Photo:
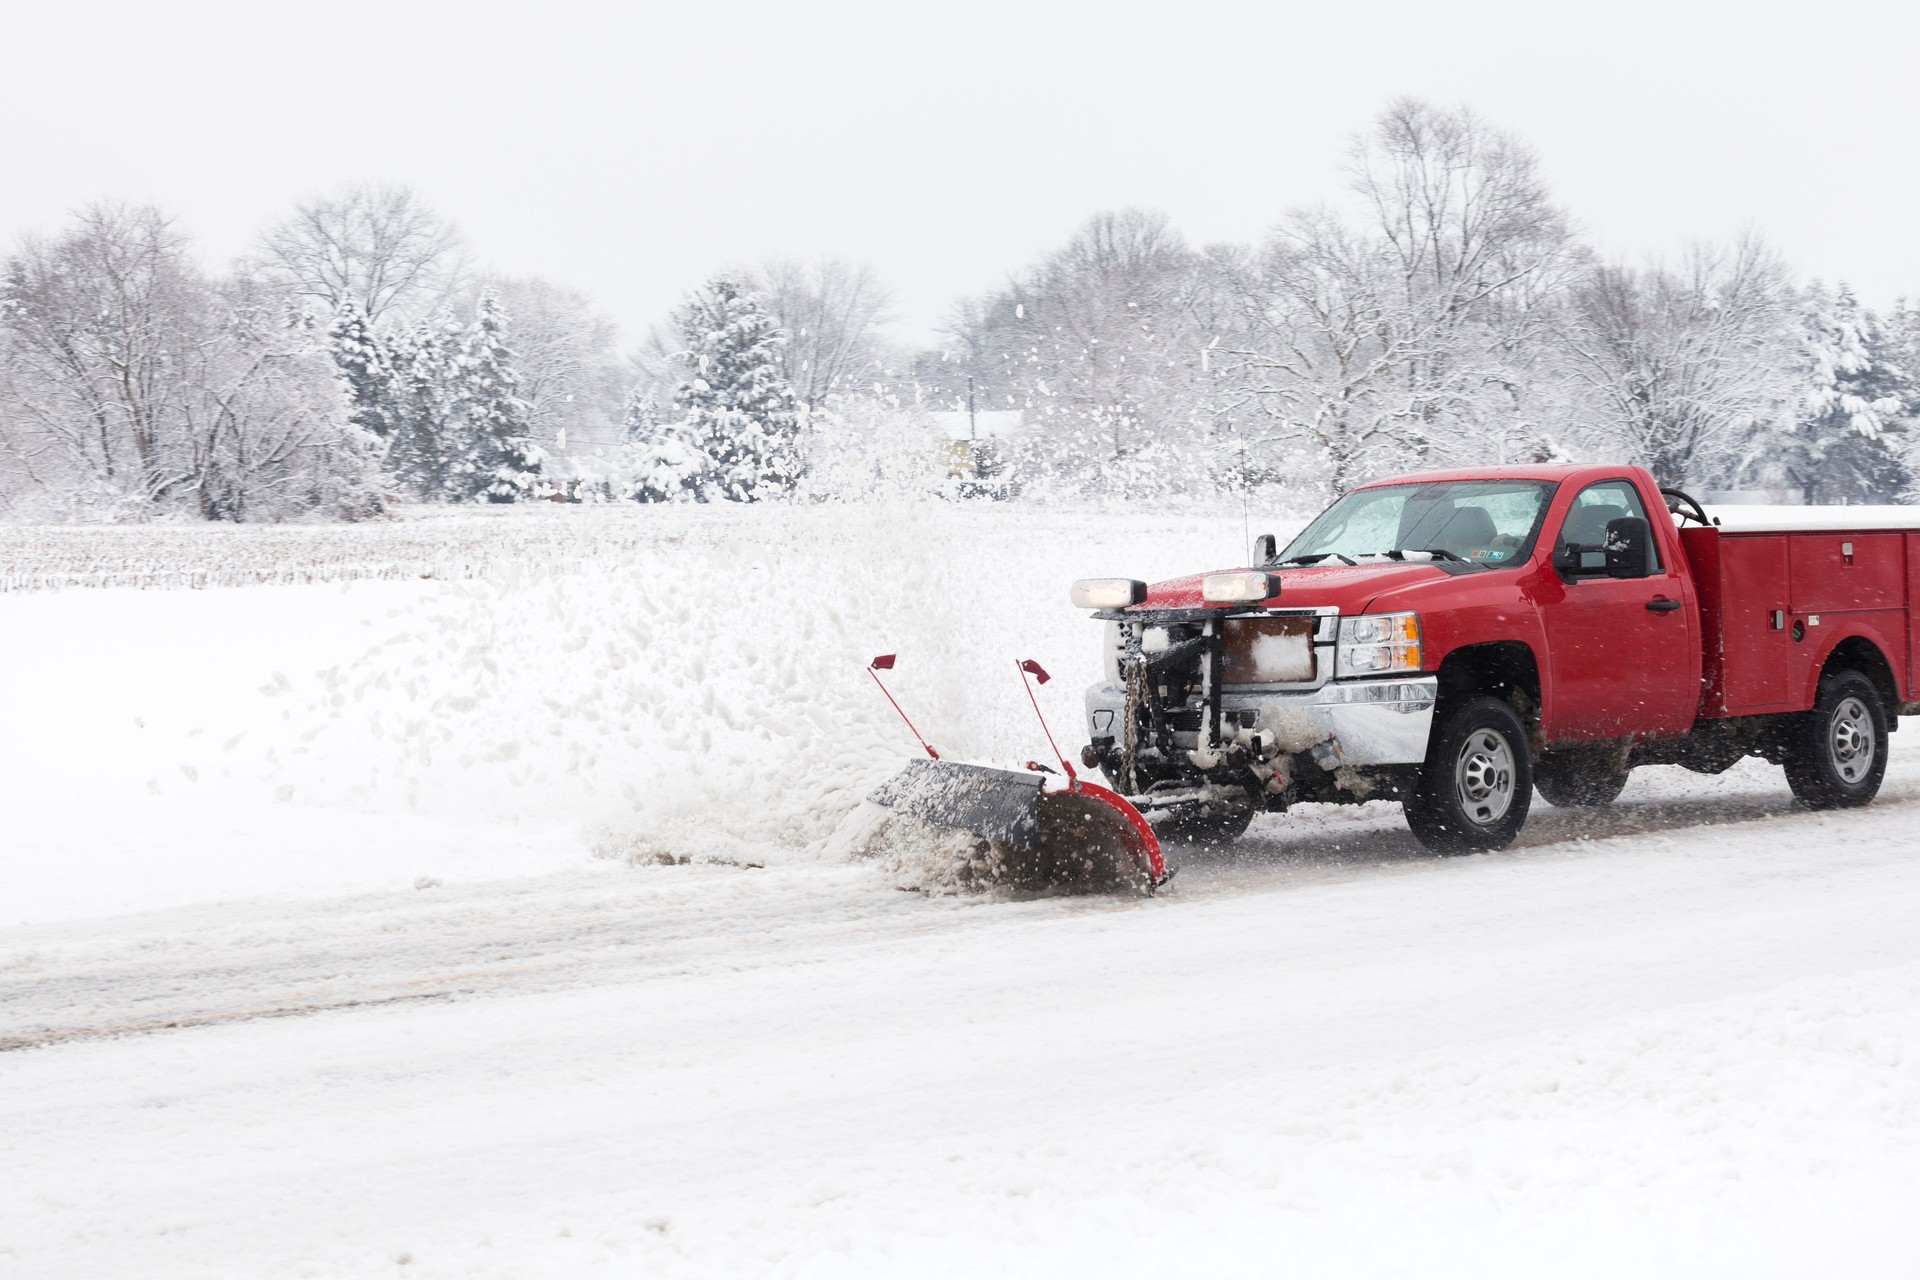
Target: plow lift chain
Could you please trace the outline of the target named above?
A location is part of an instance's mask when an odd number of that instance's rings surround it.
[[[1176,759],[1179,752],[1167,706],[1173,695],[1166,676],[1198,658],[1202,703],[1200,748],[1209,754],[1221,751],[1224,743],[1222,706],[1224,646],[1220,617],[1203,620],[1201,635],[1180,641],[1150,656],[1143,650],[1144,623],[1123,622],[1122,674],[1125,698],[1121,731],[1120,765],[1116,780],[1129,798],[1142,797],[1149,789],[1142,784],[1138,763],[1142,732],[1164,760]]]
[[[1143,718],[1150,717],[1147,662],[1141,648],[1142,623],[1123,623],[1124,643],[1122,657],[1125,699],[1122,724],[1121,761],[1117,779],[1125,794],[1138,795],[1142,789],[1138,771],[1138,756]],[[1157,736],[1157,724],[1149,721],[1147,728]]]
[[[1222,748],[1222,683],[1224,652],[1223,623],[1217,616],[1204,624],[1203,638],[1206,642],[1203,694],[1205,710],[1205,735],[1201,745],[1208,753],[1216,753]]]

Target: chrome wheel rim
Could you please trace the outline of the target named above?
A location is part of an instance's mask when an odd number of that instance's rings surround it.
[[[1458,756],[1455,769],[1456,793],[1466,817],[1478,825],[1490,825],[1502,819],[1511,807],[1514,797],[1515,759],[1513,749],[1505,737],[1495,730],[1482,728],[1469,735]]]
[[[1842,780],[1850,785],[1856,785],[1866,777],[1873,765],[1877,746],[1871,713],[1862,699],[1856,696],[1847,696],[1837,705],[1830,722],[1828,740],[1831,762]]]

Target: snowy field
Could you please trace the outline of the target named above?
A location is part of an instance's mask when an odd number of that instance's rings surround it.
[[[1876,805],[1844,816],[1795,811],[1778,771],[1750,762],[1716,779],[1648,769],[1601,815],[1537,809],[1518,846],[1499,855],[1437,860],[1417,847],[1390,805],[1263,817],[1232,852],[1186,856],[1173,888],[1153,900],[903,893],[897,871],[829,853],[834,825],[912,746],[860,669],[875,652],[900,653],[895,688],[924,731],[957,754],[1024,759],[1044,750],[1011,662],[1033,656],[1058,676],[1040,695],[1061,737],[1078,742],[1078,690],[1094,676],[1096,629],[1064,601],[1067,580],[1088,573],[1158,576],[1242,559],[1238,516],[1115,522],[1022,510],[558,511],[290,535],[257,555],[276,576],[240,577],[241,547],[175,530],[161,566],[67,533],[0,529],[0,578],[30,586],[123,558],[118,581],[240,580],[311,584],[0,593],[0,808],[0,1276],[421,1276],[1914,1276],[1920,1259],[1920,749],[1909,721]]]

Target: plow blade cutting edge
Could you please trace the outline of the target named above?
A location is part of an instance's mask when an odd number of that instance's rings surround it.
[[[873,802],[937,825],[975,834],[991,842],[1009,881],[1038,886],[1080,888],[1132,887],[1150,892],[1169,878],[1160,845],[1146,819],[1119,794],[1076,778],[1059,790],[1047,790],[1047,774],[924,758],[913,762],[869,797]]]

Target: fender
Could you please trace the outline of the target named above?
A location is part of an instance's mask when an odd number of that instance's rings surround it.
[[[1895,664],[1889,656],[1889,646],[1881,628],[1875,624],[1881,621],[1880,614],[1820,615],[1824,624],[1828,618],[1844,618],[1831,636],[1823,637],[1814,652],[1818,660],[1811,663],[1797,698],[1798,710],[1813,708],[1818,695],[1819,681],[1839,650],[1850,644],[1863,645],[1872,651],[1893,683],[1894,703],[1911,700],[1911,687],[1903,688],[1901,678],[1902,666]],[[1904,631],[1905,612],[1888,612],[1886,621]],[[1882,672],[1867,670],[1865,674],[1877,678]],[[1892,646],[1896,653],[1901,646]]]

